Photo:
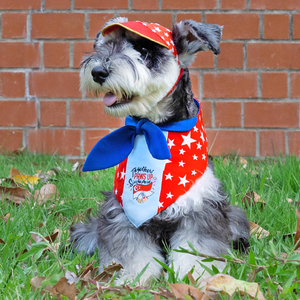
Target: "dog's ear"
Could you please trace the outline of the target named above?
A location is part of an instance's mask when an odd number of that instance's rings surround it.
[[[200,51],[206,51],[210,50],[216,55],[220,53],[220,49],[219,46],[221,38],[223,26],[212,24],[205,24],[193,21],[194,20],[184,20],[179,23],[174,25],[172,33],[173,39],[179,58],[180,63],[182,68],[188,67],[193,61],[196,53]]]

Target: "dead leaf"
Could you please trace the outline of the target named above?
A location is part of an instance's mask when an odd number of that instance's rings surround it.
[[[24,202],[27,202],[27,200],[32,200],[33,196],[32,195],[27,189],[19,187],[12,188],[10,187],[4,187],[0,186],[0,200],[4,200],[7,199],[15,203],[16,204],[20,204]]]
[[[258,283],[248,282],[236,279],[231,276],[224,274],[217,274],[201,281],[200,287],[202,288],[201,291],[207,296],[206,299],[221,299],[219,294],[224,295],[231,297],[236,294],[240,294],[242,297],[247,296],[251,298],[249,299],[265,300],[265,299],[262,293],[259,289]]]
[[[79,279],[75,273],[68,270],[67,269],[65,276],[65,278],[69,281],[66,281],[70,284],[77,283]]]
[[[34,194],[34,200],[41,204],[49,200],[58,200],[59,198],[59,193],[58,193],[56,185],[52,184],[47,184],[43,186],[42,187],[40,190],[36,190]]]
[[[188,278],[193,285],[196,285],[196,281],[193,276],[191,272],[189,270],[188,274]]]
[[[242,199],[242,201],[246,208],[252,204],[259,205],[262,211],[266,203],[265,202],[256,192],[252,191],[250,192],[245,194],[245,195]]]
[[[249,222],[250,230],[250,234],[252,235],[254,234],[257,239],[265,238],[265,237],[269,236],[270,233],[258,225],[254,223],[249,221],[248,224]]]
[[[57,284],[52,287],[51,291],[51,295],[56,296],[63,295],[70,299],[71,300],[75,300],[76,298],[76,294],[79,292],[76,287],[75,283],[70,284],[68,283],[68,279],[64,277],[61,277]]]
[[[10,178],[11,178],[17,175],[20,175],[20,173],[18,169],[13,168],[13,169],[10,170]]]
[[[223,160],[223,165],[226,166],[227,166],[229,161],[227,157],[226,156]]]
[[[49,279],[46,277],[36,276],[30,280],[30,285],[32,290],[35,291],[40,289],[42,285],[42,283],[45,279]],[[51,291],[52,287],[51,285],[47,285],[43,287],[40,293],[41,295],[45,295],[44,294]]]
[[[179,283],[174,284],[170,284],[168,283],[175,297],[179,299],[186,299],[185,295],[186,296],[190,296],[194,299],[199,300],[201,300],[203,296],[203,292],[196,288],[190,285]]]
[[[99,274],[93,279],[96,281],[107,282],[109,278],[111,278],[113,276],[114,272],[119,272],[123,267],[121,264],[117,264],[114,262],[106,268]]]
[[[79,222],[83,221],[88,217],[89,217],[92,211],[92,208],[90,208],[86,209],[83,213],[79,214],[75,214],[71,219],[72,221],[72,225],[73,225]]]
[[[299,248],[300,246],[300,240],[299,242],[300,236],[300,213],[298,209],[296,209],[297,221],[297,228],[294,242],[295,248],[295,250]]]
[[[38,183],[39,179],[39,177],[27,175],[19,175],[21,174],[10,177],[18,184],[25,185],[36,185]]]
[[[3,217],[0,218],[5,221],[6,224],[8,220],[8,219],[12,220],[14,219],[10,218],[10,212],[6,213]]]
[[[0,243],[2,244],[6,244],[1,238],[0,239]]]
[[[244,158],[240,156],[239,159],[239,163],[244,165],[245,163],[247,166],[248,162],[245,158]]]
[[[290,198],[286,198],[286,199],[290,204],[296,206],[294,207],[299,208],[300,206],[300,202],[299,201],[295,201]]]
[[[154,296],[154,300],[161,300],[161,297],[159,295],[155,294]]]

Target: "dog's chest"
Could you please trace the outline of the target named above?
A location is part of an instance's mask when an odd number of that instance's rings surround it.
[[[163,131],[171,154],[171,159],[162,160],[154,159],[148,149],[147,143],[144,135],[136,135],[134,148],[128,157],[117,166],[115,175],[114,190],[117,199],[123,208],[129,220],[137,227],[153,217],[177,200],[180,196],[185,194],[202,175],[205,171],[207,166],[207,141],[201,113],[200,111],[196,125],[189,131],[183,132]]]

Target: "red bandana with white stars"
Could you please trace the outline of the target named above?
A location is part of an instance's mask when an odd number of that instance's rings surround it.
[[[185,194],[204,173],[207,167],[207,141],[202,116],[202,112],[200,108],[196,125],[190,131],[182,132],[163,131],[167,141],[169,149],[171,153],[171,158],[166,160],[158,160],[153,158],[149,152],[143,135],[136,136],[134,148],[128,157],[117,166],[115,175],[114,188],[115,195],[130,221],[137,227],[144,223],[176,201],[180,196]]]

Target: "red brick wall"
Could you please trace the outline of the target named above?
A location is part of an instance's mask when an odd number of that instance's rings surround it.
[[[33,152],[57,153],[71,157],[79,157],[87,153],[99,138],[123,124],[123,120],[104,115],[102,101],[79,92],[79,64],[84,51],[91,51],[94,36],[104,23],[113,16],[121,15],[133,20],[139,20],[157,22],[168,27],[174,22],[189,18],[199,21],[224,25],[223,37],[220,56],[215,57],[210,53],[200,53],[193,64],[191,72],[194,93],[202,102],[211,154],[217,155],[232,151],[238,152],[242,155],[260,156],[299,153],[300,149],[299,109],[300,89],[300,0],[153,0],[149,1],[137,0],[0,0],[1,29],[0,37],[0,144],[3,150],[14,150],[23,145]]]

